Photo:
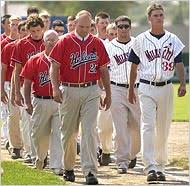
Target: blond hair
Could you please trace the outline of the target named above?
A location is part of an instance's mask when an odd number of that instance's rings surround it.
[[[152,3],[152,4],[148,6],[147,11],[147,15],[150,16],[151,16],[152,11],[155,10],[160,10],[164,11],[164,9],[162,5],[157,3]]]

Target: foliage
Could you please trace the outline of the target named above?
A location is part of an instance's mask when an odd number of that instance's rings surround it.
[[[23,164],[19,162],[9,161],[3,161],[1,164],[3,171],[4,172],[2,178],[1,176],[1,181],[2,185],[63,185],[66,183],[57,176],[53,175],[53,173],[42,171],[34,169],[31,168],[26,165],[23,165]]]

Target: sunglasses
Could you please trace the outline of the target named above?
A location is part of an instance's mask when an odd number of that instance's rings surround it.
[[[131,26],[129,25],[125,24],[127,25],[120,25],[116,26],[120,29],[124,29],[123,28],[127,29]]]

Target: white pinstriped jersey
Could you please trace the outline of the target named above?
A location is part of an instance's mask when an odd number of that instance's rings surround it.
[[[106,49],[110,59],[110,80],[116,83],[125,84],[129,84],[129,81],[131,64],[132,63],[128,62],[128,58],[131,48],[132,44],[134,40],[134,37],[131,37],[131,40],[126,44],[119,43],[115,38],[106,45]],[[137,81],[138,83],[138,79],[137,77]]]
[[[133,43],[132,48],[135,53],[139,58],[140,59],[139,70],[139,75],[141,79],[145,79],[151,81],[159,82],[168,80],[172,78],[174,74],[175,65],[174,62],[174,58],[181,52],[184,47],[183,43],[182,43],[176,35],[165,30],[165,35],[158,39],[150,34],[150,30],[148,30],[136,37],[136,38]]]

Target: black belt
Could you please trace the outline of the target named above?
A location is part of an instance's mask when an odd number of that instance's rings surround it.
[[[169,80],[162,82],[152,82],[147,80],[141,79],[140,80],[141,83],[149,84],[155,86],[163,86],[168,84],[171,83],[171,80]]]
[[[116,83],[112,81],[111,80],[111,84],[122,87],[129,88],[129,84],[124,84]],[[134,88],[138,88],[139,87],[139,83],[138,83],[134,85]]]
[[[62,83],[62,85],[70,87],[84,87],[82,88],[88,87],[94,85],[98,84],[97,83],[97,81],[91,81],[93,82],[79,83]]]
[[[34,97],[42,99],[53,99],[53,96],[44,96],[34,95]]]

